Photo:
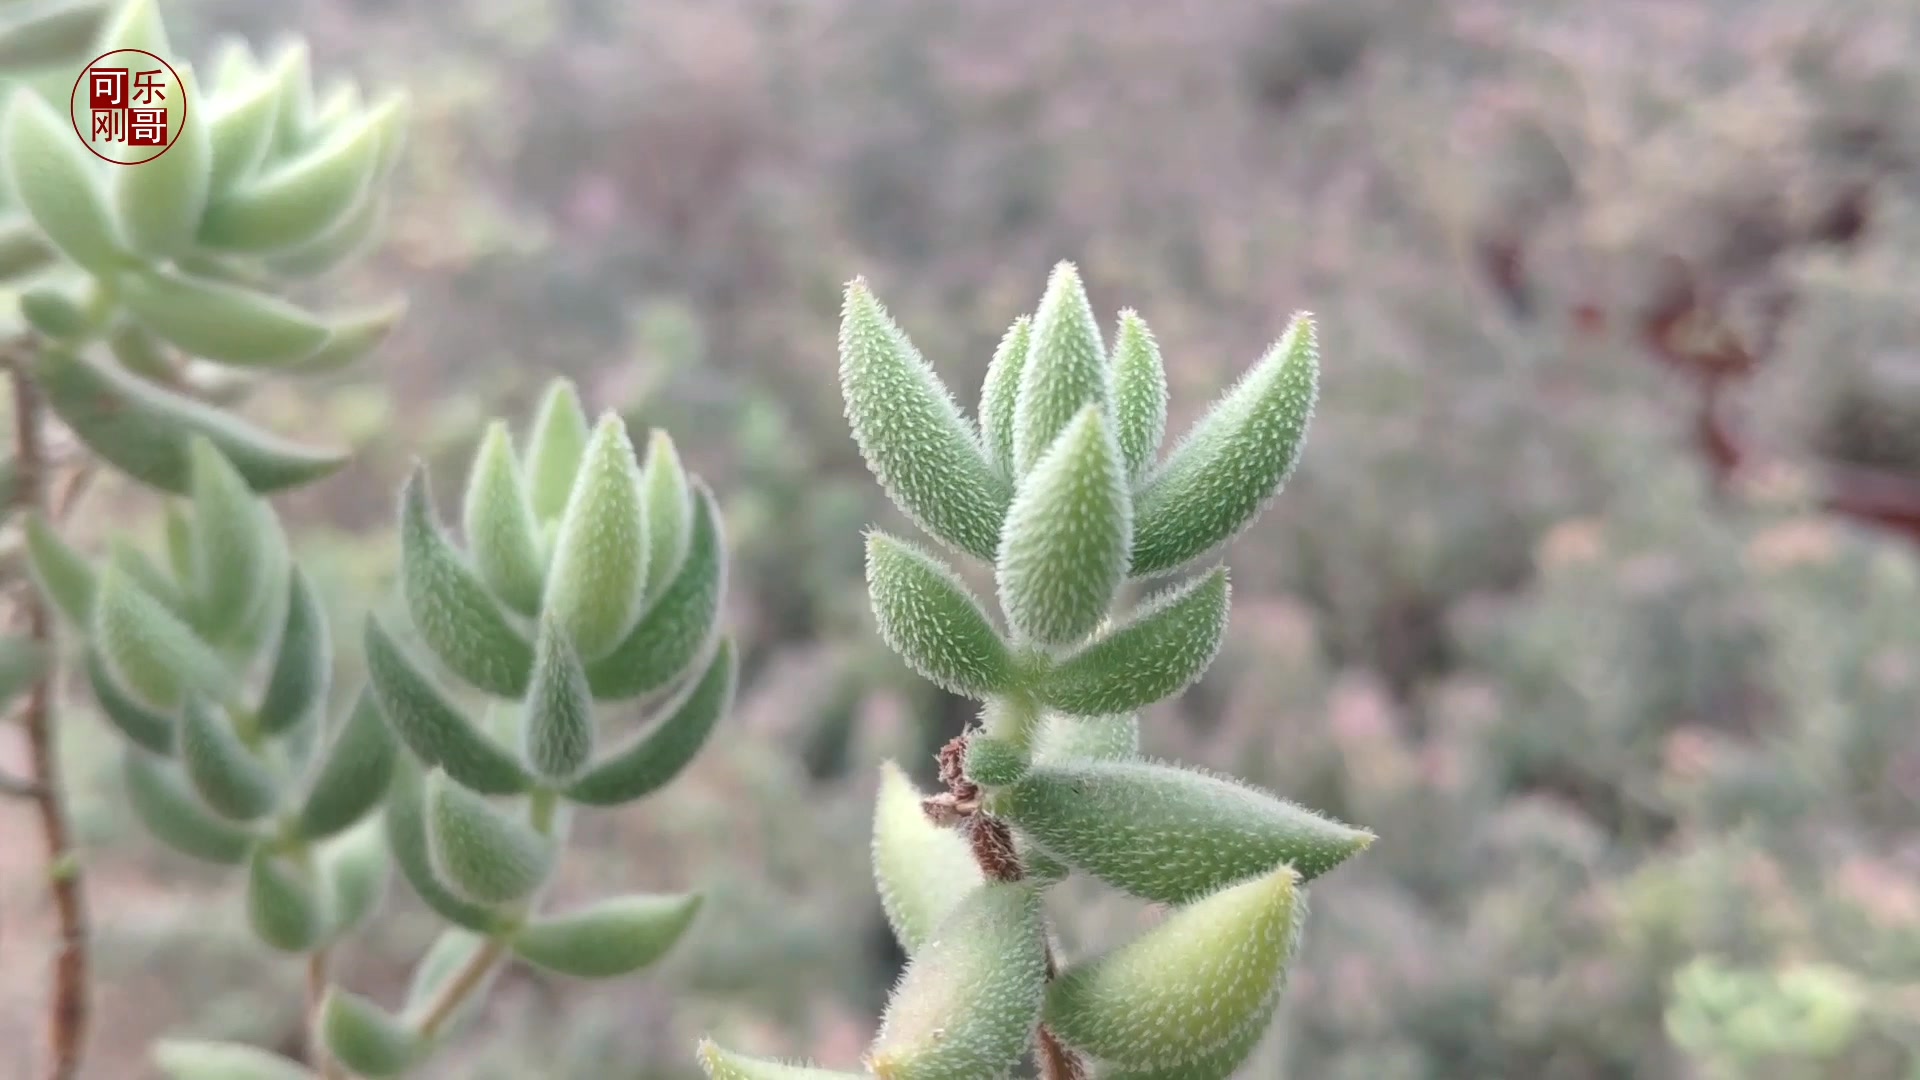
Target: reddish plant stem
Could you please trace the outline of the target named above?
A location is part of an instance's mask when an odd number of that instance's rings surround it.
[[[941,779],[949,791],[928,801],[928,816],[942,825],[958,821],[967,837],[975,859],[988,881],[1017,882],[1025,877],[1010,827],[1004,822],[978,811],[979,787],[963,775],[967,737],[963,734],[949,742],[938,755]],[[1061,1042],[1044,1024],[1038,1027],[1036,1058],[1041,1080],[1087,1080],[1089,1073],[1081,1056]],[[1051,982],[1059,971],[1050,940],[1046,947],[1046,979]]]
[[[54,721],[54,687],[58,669],[52,660],[30,689],[19,717],[27,738],[34,802],[40,823],[46,857],[48,885],[58,927],[48,1010],[48,1080],[78,1080],[90,1019],[88,927],[82,880],[72,852],[70,829],[58,772],[58,744]],[[39,391],[23,369],[25,344],[16,344],[8,357],[14,417],[15,501],[19,513],[43,513],[46,509],[45,447]],[[50,650],[53,634],[51,614],[37,590],[28,589],[20,598],[28,635],[37,645]]]

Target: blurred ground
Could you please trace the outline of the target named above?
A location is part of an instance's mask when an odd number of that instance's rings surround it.
[[[392,494],[409,455],[426,454],[448,507],[485,415],[524,416],[537,385],[556,370],[580,377],[592,403],[668,429],[723,500],[736,553],[732,621],[748,652],[741,712],[680,787],[587,828],[563,889],[582,894],[704,881],[715,894],[696,939],[657,975],[602,988],[511,977],[442,1077],[683,1080],[700,1032],[763,1053],[854,1063],[895,969],[864,865],[868,804],[881,755],[920,770],[968,710],[906,677],[867,626],[858,529],[890,517],[843,428],[833,368],[839,286],[863,273],[969,407],[999,333],[1037,297],[1054,259],[1078,261],[1104,319],[1131,305],[1150,321],[1168,358],[1177,433],[1304,307],[1319,316],[1326,366],[1322,405],[1290,492],[1233,551],[1236,605],[1228,649],[1200,688],[1146,718],[1150,751],[1224,768],[1380,832],[1380,845],[1324,885],[1284,1018],[1243,1076],[1324,1080],[1914,1079],[1920,1055],[1920,547],[1895,529],[1901,503],[1835,481],[1863,470],[1898,496],[1920,478],[1920,10],[1908,0],[1406,0],[809,2],[175,0],[176,41],[203,56],[221,33],[306,35],[319,69],[410,88],[418,107],[394,238],[372,268],[326,288],[356,298],[404,287],[414,311],[382,362],[328,389],[264,401],[262,418],[357,439],[361,463],[283,504],[345,627],[388,580]],[[68,741],[108,990],[90,1076],[140,1076],[145,1042],[164,1027],[290,1044],[299,974],[246,947],[219,879],[155,854],[126,820],[90,716],[74,716]],[[37,1023],[31,840],[9,814],[0,830],[0,1069]],[[397,888],[390,921],[342,969],[358,989],[395,994],[433,926]],[[1141,916],[1094,889],[1060,896],[1070,953],[1090,951]]]

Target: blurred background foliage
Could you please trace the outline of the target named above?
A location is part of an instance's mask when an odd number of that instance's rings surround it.
[[[740,712],[682,783],[637,813],[593,822],[564,893],[711,883],[713,900],[689,940],[656,976],[582,988],[515,971],[441,1077],[688,1080],[700,1032],[747,1052],[854,1063],[898,964],[871,888],[865,848],[879,757],[897,756],[922,776],[969,709],[906,675],[867,625],[859,529],[889,515],[840,418],[833,339],[841,283],[865,273],[970,408],[995,341],[1060,257],[1079,261],[1099,311],[1143,310],[1167,354],[1177,432],[1279,332],[1294,307],[1317,313],[1326,353],[1322,405],[1290,491],[1232,555],[1237,597],[1227,651],[1199,688],[1147,718],[1149,751],[1232,771],[1379,832],[1376,849],[1317,888],[1307,952],[1279,1024],[1242,1076],[1331,1080],[1920,1077],[1920,529],[1899,530],[1920,467],[1920,9],[1908,0],[1248,0],[1236,3],[779,0],[174,0],[175,46],[201,57],[222,34],[307,36],[319,69],[407,87],[417,106],[388,247],[343,291],[411,294],[411,314],[375,365],[256,406],[283,431],[322,429],[365,448],[350,471],[279,502],[344,626],[391,585],[393,494],[411,454],[436,463],[444,509],[487,414],[523,415],[550,373],[575,375],[593,404],[669,429],[722,499],[735,553],[732,619],[746,656]],[[247,950],[230,895],[132,830],[93,717],[73,715],[67,742],[102,946],[102,1023],[90,1075],[140,1076],[145,1041],[165,1027],[293,1045],[297,977]],[[7,818],[0,854],[0,1047],[31,1047],[40,949],[25,822]],[[432,923],[401,918],[342,959],[348,983],[376,993],[401,980]],[[1078,954],[1137,924],[1142,911],[1070,885],[1058,897]],[[110,485],[92,494],[83,521],[115,528],[146,512],[137,496]],[[1834,494],[1842,469],[1870,470],[1882,513],[1862,515]]]

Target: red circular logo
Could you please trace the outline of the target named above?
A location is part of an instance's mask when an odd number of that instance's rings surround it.
[[[116,165],[135,165],[154,160],[170,149],[184,129],[188,105],[183,81],[167,61],[148,51],[128,48],[105,52],[84,66],[70,93],[70,119],[84,146],[97,157]]]

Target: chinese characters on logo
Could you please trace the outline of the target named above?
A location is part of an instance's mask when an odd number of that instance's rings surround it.
[[[74,128],[96,155],[119,164],[138,164],[160,156],[178,137],[188,108],[179,76],[164,59],[141,50],[124,49],[104,54],[87,65],[76,82],[70,103]]]

